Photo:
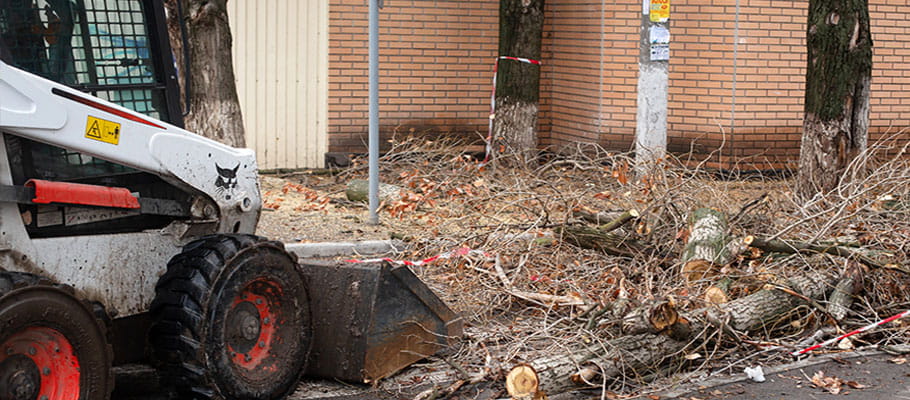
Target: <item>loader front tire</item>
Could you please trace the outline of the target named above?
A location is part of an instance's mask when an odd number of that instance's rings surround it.
[[[308,296],[295,257],[284,251],[283,244],[248,235],[217,235],[200,239],[187,245],[182,252],[169,262],[167,272],[159,280],[151,310],[154,320],[150,339],[163,386],[174,389],[183,398],[210,399],[281,399],[295,389],[297,381],[305,368],[312,340],[312,331]]]

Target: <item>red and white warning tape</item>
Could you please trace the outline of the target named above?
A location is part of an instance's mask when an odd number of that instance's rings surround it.
[[[498,67],[500,60],[509,60],[536,65],[541,65],[541,61],[532,59],[507,56],[500,56],[495,60],[493,72],[493,77],[491,95],[491,108],[489,116],[489,120],[488,135],[486,139],[486,153],[485,158],[482,164],[486,164],[489,160],[492,151],[493,137],[492,138],[493,130],[493,120],[495,116],[495,102],[496,90]]]
[[[489,259],[489,254],[483,251],[471,249],[467,247],[462,247],[457,249],[431,257],[421,260],[414,261],[400,260],[396,260],[389,258],[378,258],[361,260],[355,259],[344,260],[347,262],[354,263],[363,263],[385,261],[393,264],[409,266],[421,266],[442,259],[448,259],[456,257],[462,257],[479,255]]]
[[[831,339],[799,351],[793,352],[790,354],[795,356],[804,354],[808,352],[831,344],[853,335],[869,330],[873,328],[893,321],[900,318],[910,315],[910,309],[901,313],[868,325],[836,338]]]

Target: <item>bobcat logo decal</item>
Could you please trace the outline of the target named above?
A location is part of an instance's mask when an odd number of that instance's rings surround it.
[[[222,168],[217,163],[215,164],[218,174],[218,176],[215,182],[216,189],[219,193],[223,193],[226,200],[230,200],[234,190],[237,186],[237,180],[236,175],[239,168],[240,164],[233,168]]]

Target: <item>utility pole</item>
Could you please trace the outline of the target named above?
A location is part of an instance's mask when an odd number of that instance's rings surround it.
[[[642,7],[639,71],[637,106],[637,118],[635,143],[636,171],[641,173],[647,170],[649,166],[665,155],[667,143],[667,108],[669,51],[670,35],[669,31],[670,9],[670,0],[643,0]]]

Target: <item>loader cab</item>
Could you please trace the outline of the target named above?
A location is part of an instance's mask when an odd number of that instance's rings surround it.
[[[9,64],[177,126],[183,126],[175,69],[168,42],[163,1],[149,0],[0,0],[0,53]]]
[[[183,126],[175,68],[168,43],[163,2],[155,0],[0,0],[0,57],[8,64],[160,120],[179,126]],[[1,131],[13,184],[20,186],[33,179],[127,188],[133,193],[188,205],[192,196],[156,176],[85,154]],[[29,237],[35,238],[131,232],[164,227],[181,216],[139,215],[76,207],[19,205]]]

